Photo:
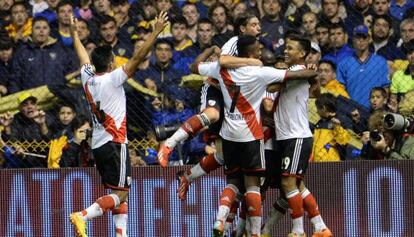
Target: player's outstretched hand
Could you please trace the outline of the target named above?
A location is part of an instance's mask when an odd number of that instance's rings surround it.
[[[162,10],[159,15],[155,17],[154,32],[159,33],[163,31],[164,29],[168,24],[168,17],[167,12],[163,12]]]

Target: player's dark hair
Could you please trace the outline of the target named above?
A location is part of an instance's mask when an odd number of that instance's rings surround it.
[[[257,18],[257,16],[251,13],[242,13],[235,21],[235,31],[236,35],[240,35],[241,33],[240,29],[242,25],[243,26],[245,27],[250,20],[254,18]]]
[[[315,103],[318,109],[319,108],[325,108],[330,112],[336,113],[337,112],[336,97],[330,93],[323,93],[316,99]]]
[[[252,47],[257,40],[256,37],[249,35],[245,35],[243,36],[239,36],[239,37],[237,41],[237,48],[239,57],[248,57],[252,49]]]
[[[111,6],[120,6],[125,4],[129,4],[128,0],[111,0],[110,2]]]
[[[113,61],[113,57],[112,48],[110,45],[104,45],[96,48],[92,51],[91,58],[93,66],[94,65],[96,73],[102,73],[107,71],[109,64]]]
[[[304,52],[305,50],[305,54],[304,59],[310,53],[311,47],[311,43],[309,39],[305,38],[302,36],[294,34],[292,34],[288,36],[288,39],[294,41],[299,42],[299,44]]]
[[[24,2],[26,1],[14,1],[13,5],[10,7],[10,11],[11,10],[15,7],[19,5],[23,6],[26,10],[26,14],[27,12],[28,7],[27,4]]]
[[[329,31],[333,29],[341,29],[343,33],[344,32],[346,35],[347,33],[347,32],[345,28],[345,25],[341,22],[337,22],[339,23],[331,23],[329,26]]]

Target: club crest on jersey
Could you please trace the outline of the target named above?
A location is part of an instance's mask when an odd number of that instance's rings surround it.
[[[52,60],[55,60],[57,58],[57,54],[54,52],[50,52],[49,55]]]
[[[210,106],[214,106],[216,103],[216,101],[212,100],[208,100],[208,105]]]
[[[131,26],[127,28],[127,32],[130,34],[134,32],[133,31],[135,30],[135,27],[133,26]]]
[[[131,176],[127,176],[127,184],[130,185],[132,180]]]
[[[123,48],[119,48],[117,51],[120,56],[123,56],[126,52],[127,51]]]

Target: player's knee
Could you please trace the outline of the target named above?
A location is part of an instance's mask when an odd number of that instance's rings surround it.
[[[120,203],[124,202],[128,200],[129,191],[117,190],[113,190],[112,193],[117,195],[120,201]]]
[[[219,120],[220,116],[220,112],[214,107],[209,107],[207,108],[202,112],[208,117],[208,118],[211,124]]]
[[[289,192],[297,188],[296,181],[296,177],[295,177],[285,176],[287,177],[283,177],[281,181],[281,186],[285,193]]]

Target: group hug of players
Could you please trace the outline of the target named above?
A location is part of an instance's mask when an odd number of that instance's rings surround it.
[[[179,185],[178,192],[180,199],[185,199],[189,186],[195,179],[223,166],[225,171],[227,184],[220,196],[219,205],[213,229],[213,236],[223,236],[232,223],[239,207],[239,220],[234,232],[235,236],[270,236],[271,230],[289,209],[292,221],[292,229],[288,237],[305,236],[303,224],[305,210],[314,228],[312,236],[317,237],[333,236],[321,217],[316,200],[312,194],[306,187],[303,179],[307,168],[312,149],[313,138],[309,126],[307,104],[311,86],[316,83],[315,65],[305,65],[305,59],[311,48],[310,41],[294,34],[287,36],[284,54],[288,70],[277,69],[272,65],[263,65],[266,60],[261,60],[261,46],[257,38],[260,33],[260,22],[256,16],[247,14],[237,20],[236,25],[239,35],[232,38],[220,49],[214,46],[205,50],[190,67],[191,72],[209,77],[202,89],[200,113],[190,118],[169,138],[161,146],[158,153],[158,159],[161,166],[166,168],[170,155],[177,144],[203,131],[207,134],[207,141],[213,148],[211,153],[207,155],[196,165],[190,169],[179,173]],[[279,188],[281,195],[274,203],[265,222],[262,226],[262,201],[264,193],[270,187]]]

